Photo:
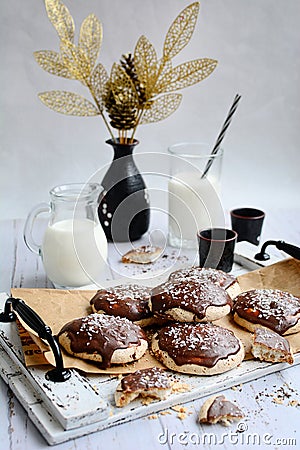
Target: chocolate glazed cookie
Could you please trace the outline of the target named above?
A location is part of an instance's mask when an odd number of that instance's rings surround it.
[[[98,290],[90,302],[93,312],[98,313],[116,316],[125,317],[138,325],[143,327],[153,324],[153,315],[149,308],[149,303],[151,291],[151,288],[134,284],[130,285],[120,285],[105,289]]]
[[[170,274],[169,281],[177,282],[185,280],[190,279],[197,281],[202,281],[211,282],[217,285],[226,289],[232,285],[236,282],[236,278],[232,275],[216,269],[193,266],[189,268],[180,269]]]
[[[255,289],[242,293],[236,297],[233,309],[234,319],[238,324],[250,331],[254,332],[257,326],[269,328],[281,335],[291,334],[300,331],[300,299],[288,293],[279,290],[265,289]]]
[[[170,369],[178,372],[201,375],[212,375],[225,372],[235,367],[240,364],[244,357],[244,347],[240,340],[236,337],[232,331],[209,323],[188,324],[190,323],[176,323],[165,327],[161,329],[153,336],[152,343],[152,349],[156,357]]]
[[[95,314],[91,315],[71,321],[62,328],[58,335],[59,342],[67,352],[79,358],[91,360],[98,362],[102,368],[108,368],[112,364],[125,364],[141,358],[148,348],[148,344],[146,336],[143,330],[137,325],[124,318]]]
[[[217,285],[210,282],[204,282],[188,279],[178,282],[168,281],[153,289],[150,304],[150,308],[155,316],[181,322],[192,322],[213,321],[221,318],[228,314],[231,310],[232,300],[225,290]]]

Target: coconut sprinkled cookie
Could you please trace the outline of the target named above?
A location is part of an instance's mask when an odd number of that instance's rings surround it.
[[[234,319],[238,324],[250,331],[254,332],[257,326],[269,328],[281,335],[291,334],[300,331],[300,299],[289,293],[278,290],[268,289],[255,289],[242,293],[236,297],[233,309]]]
[[[274,362],[286,362],[293,365],[294,360],[292,351],[289,343],[287,339],[270,329],[256,327],[253,337],[253,341],[251,351],[254,357],[259,359],[263,361]]]
[[[232,300],[224,289],[210,282],[202,282],[189,279],[179,282],[168,281],[153,289],[150,304],[150,308],[155,316],[172,320],[183,322],[190,322],[213,321],[221,318],[228,314],[231,310]]]
[[[167,367],[172,370],[179,372],[200,375],[212,375],[225,372],[235,367],[240,364],[244,357],[244,347],[240,340],[236,337],[232,331],[225,328],[208,323],[199,323],[195,324],[187,323],[175,323],[162,328],[153,336],[152,343],[152,349],[156,357]]]
[[[244,415],[238,406],[230,401],[226,399],[224,395],[220,395],[216,396],[213,396],[207,399],[202,406],[199,415],[199,419],[200,423],[208,423],[213,424],[220,423],[225,426],[229,426],[232,422],[241,420],[244,416]]]
[[[98,290],[94,297],[90,301],[93,312],[106,314],[116,316],[125,317],[130,320],[141,326],[149,326],[153,321],[153,315],[149,308],[149,304],[151,289],[140,285],[132,284],[130,285],[121,285],[105,289]]]
[[[91,315],[71,321],[63,326],[58,335],[59,342],[67,352],[77,357],[84,359],[92,360],[100,363],[102,368],[108,368],[112,364],[122,364],[129,363],[142,357],[148,348],[148,344],[146,336],[143,330],[137,325],[125,318],[110,316],[99,314],[91,314]]]
[[[122,378],[122,379],[118,385],[115,394],[115,401],[117,406],[120,407],[127,405],[136,398],[140,396],[143,397],[150,397],[162,400],[171,394],[172,388],[171,376],[167,374],[165,370],[157,367],[152,368],[137,370],[137,371]]]
[[[209,268],[203,268],[195,266],[188,268],[180,269],[170,274],[169,279],[171,281],[176,281],[178,282],[183,280],[190,279],[197,281],[202,281],[211,282],[220,286],[220,287],[227,288],[236,282],[236,277],[230,274],[224,272],[220,270]]]

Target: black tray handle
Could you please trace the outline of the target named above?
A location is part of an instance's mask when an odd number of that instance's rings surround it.
[[[294,245],[287,243],[283,241],[278,241],[277,244],[277,248],[285,252],[289,255],[296,259],[300,260],[300,248]]]
[[[11,297],[6,300],[4,312],[0,314],[0,322],[11,322],[16,320],[16,315],[14,311],[20,316],[29,327],[37,333],[40,338],[46,340],[51,348],[55,359],[56,367],[46,373],[46,378],[51,381],[58,382],[62,382],[68,380],[71,375],[71,371],[64,368],[64,366],[61,351],[57,339],[53,335],[50,327],[45,324],[38,314],[21,299]]]
[[[270,255],[266,253],[266,248],[270,245],[274,245],[278,249],[283,251],[294,258],[300,260],[300,248],[294,245],[285,242],[281,240],[277,241],[273,240],[269,240],[264,243],[259,253],[258,253],[253,257],[256,259],[260,261],[266,261],[270,259]]]

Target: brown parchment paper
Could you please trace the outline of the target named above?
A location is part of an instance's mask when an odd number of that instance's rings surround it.
[[[49,289],[11,289],[12,296],[23,299],[44,321],[52,330],[53,334],[57,334],[64,324],[76,318],[92,313],[89,302],[96,291],[72,290],[68,291]],[[260,289],[265,288],[280,289],[291,293],[296,296],[300,297],[300,261],[293,259],[287,259],[271,266],[248,273],[238,277],[239,289],[235,289],[235,294],[256,288]],[[63,350],[64,367],[75,368],[88,373],[102,373],[111,374],[128,373],[139,369],[162,365],[148,352],[138,361],[121,367],[117,366],[104,370],[99,368],[96,363],[85,361],[67,354]],[[31,329],[21,320],[22,325],[28,334],[26,338],[25,331],[21,331],[22,343],[26,342],[27,346],[24,350],[25,361],[26,365],[55,364],[53,356],[48,346],[39,339]],[[246,359],[250,359],[251,333],[243,329],[233,322],[229,315],[215,322],[215,323],[230,329],[240,338],[245,347]],[[289,341],[294,354],[300,351],[300,332],[286,337]]]

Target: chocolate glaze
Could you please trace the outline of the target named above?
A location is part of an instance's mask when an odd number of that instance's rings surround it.
[[[213,367],[220,359],[225,359],[230,355],[236,354],[240,349],[240,345],[238,340],[232,331],[209,323],[199,323],[195,324],[185,323],[177,323],[165,327],[159,330],[156,337],[159,342],[159,348],[167,353],[174,361],[176,365],[181,366],[187,364],[193,364],[208,367]]]
[[[289,293],[278,290],[264,289],[260,290],[256,289],[241,294],[236,297],[233,310],[238,316],[252,323],[259,324],[271,329],[279,334],[283,334],[298,322],[300,315],[300,299],[295,297]]]
[[[90,304],[95,306],[96,311],[103,311],[108,314],[116,316],[125,317],[132,321],[137,321],[142,319],[151,317],[152,315],[149,308],[150,293],[151,289],[147,287],[132,284],[134,285],[120,285],[113,288],[98,290],[95,296],[90,300]]]
[[[188,279],[177,283],[169,281],[153,289],[151,297],[152,311],[154,315],[166,317],[168,316],[164,312],[173,308],[179,308],[193,313],[195,317],[201,320],[205,317],[207,307],[212,306],[219,307],[228,305],[232,307],[232,301],[230,297],[224,289],[210,282],[202,282],[190,279]],[[169,318],[172,319],[171,315]]]
[[[138,370],[132,374],[125,376],[121,381],[121,385],[122,389],[125,393],[129,393],[134,392],[141,390],[145,391],[153,389],[167,389],[171,387],[171,383],[169,375],[163,370],[154,366],[153,368],[145,369]]]
[[[269,349],[282,350],[280,351],[290,352],[290,346],[288,340],[272,330],[264,328],[259,328],[257,327],[254,334],[254,344],[259,344],[268,347]]]
[[[58,335],[58,339],[64,333],[66,333],[71,342],[71,350],[75,353],[100,354],[102,357],[101,367],[104,368],[110,367],[112,355],[116,349],[125,349],[131,346],[132,344],[139,345],[142,339],[147,340],[146,336],[142,329],[125,318],[111,316],[107,316],[102,314],[92,314],[83,318],[76,319],[63,326]]]
[[[208,281],[218,285],[226,290],[230,286],[236,281],[236,277],[220,270],[209,268],[204,268],[195,266],[190,268],[180,269],[170,274],[169,279],[171,281],[181,281],[187,279],[192,279],[196,281]]]
[[[224,395],[219,395],[221,396],[216,397],[213,402],[209,408],[207,412],[207,418],[208,422],[217,420],[218,419],[242,418],[243,415],[240,409],[234,404],[226,399]]]

